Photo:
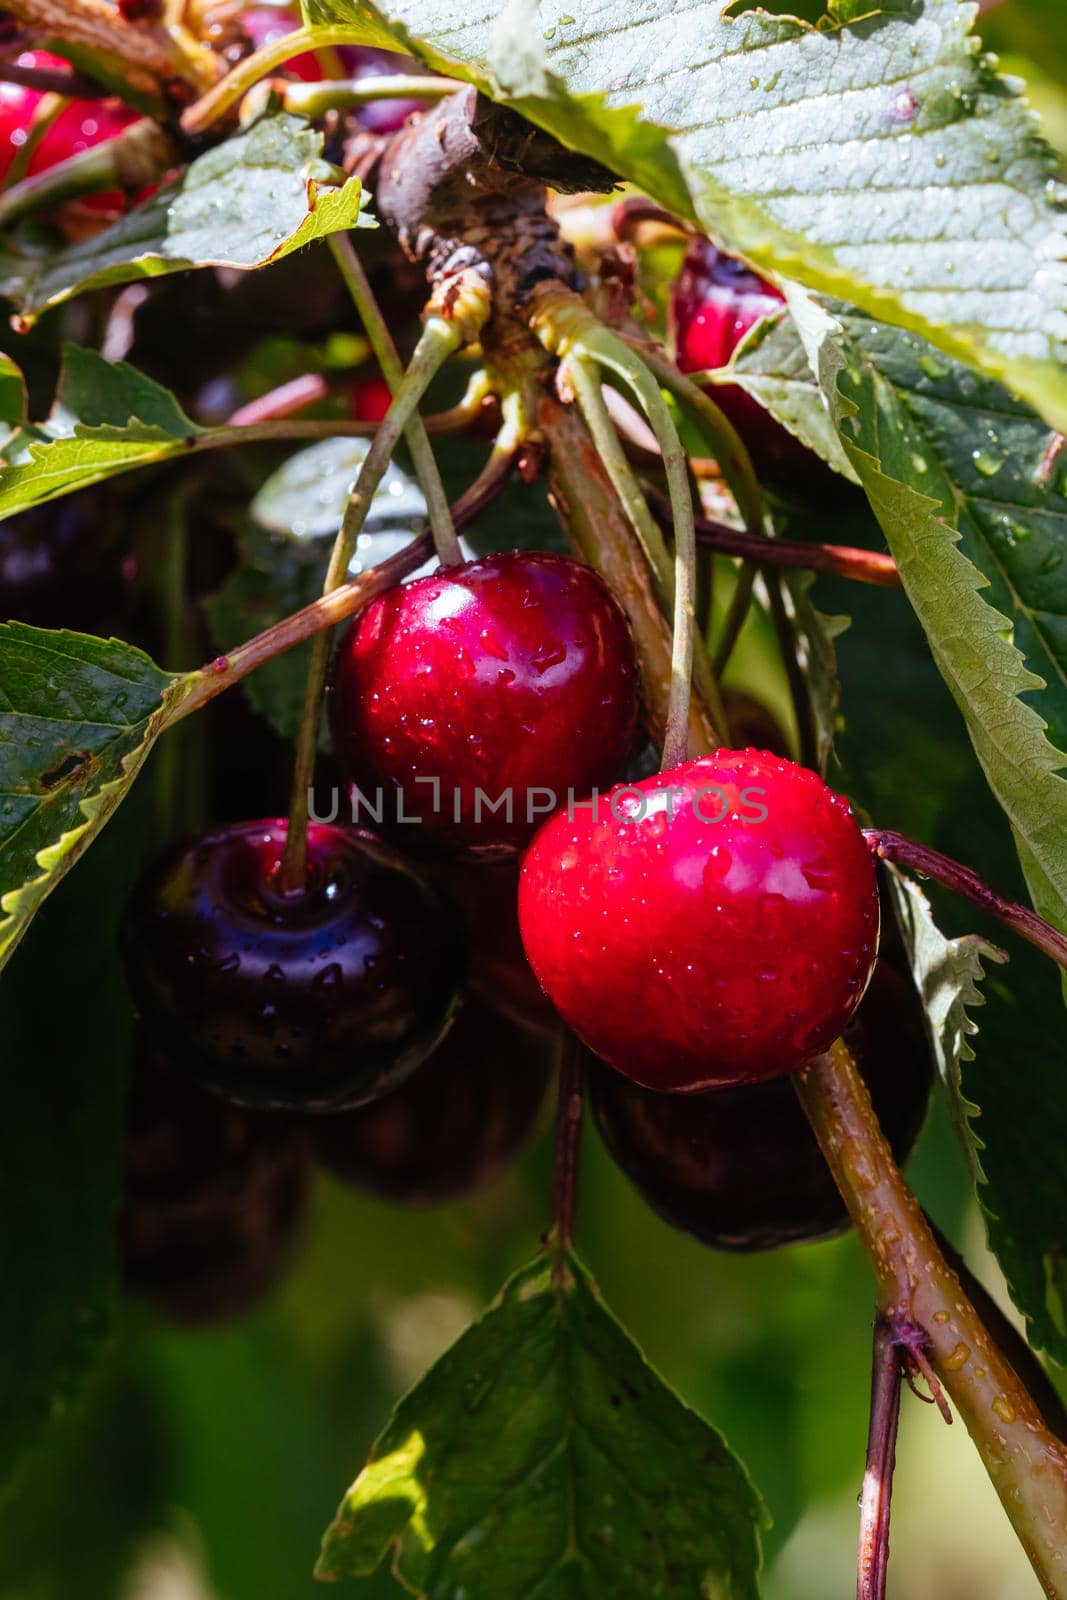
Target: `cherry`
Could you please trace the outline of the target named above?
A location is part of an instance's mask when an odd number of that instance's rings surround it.
[[[253,6],[241,14],[241,27],[256,51],[296,30],[302,25],[296,11],[280,10],[270,6]],[[320,81],[324,75],[317,56],[311,51],[290,59],[272,75],[286,74],[303,81],[312,82]]]
[[[828,1237],[847,1226],[846,1209],[790,1082],[783,1078],[683,1098],[642,1089],[601,1063],[590,1062],[590,1098],[600,1131],[612,1156],[657,1214],[716,1249],[753,1251]],[[905,1161],[923,1122],[932,1076],[932,1062],[924,1028],[922,1006],[913,984],[881,958],[861,1005],[844,1030],[898,1161]]]
[[[766,752],[724,750],[614,791],[593,809],[561,811],[540,830],[523,862],[519,899],[520,927],[529,962],[562,1016],[596,1054],[647,1088],[689,1092],[783,1075],[831,1045],[862,998],[875,960],[880,915],[874,865],[847,801],[832,793],[814,773]]]
[[[418,1066],[444,1035],[463,975],[462,944],[431,885],[391,849],[362,830],[315,824],[308,831],[308,886],[302,894],[284,895],[277,881],[286,824],[268,820],[230,825],[172,847],[142,876],[125,911],[122,945],[129,987],[151,1037],[164,1043],[171,1058],[214,1090],[241,1104],[316,1112],[349,1108],[385,1094]]]
[[[316,1119],[310,1131],[313,1148],[323,1164],[337,1176],[386,1200],[413,1205],[433,1205],[456,1199],[491,1181],[514,1158],[538,1121],[553,1063],[554,1039],[515,1026],[476,999],[466,1001],[452,1029],[430,1057],[399,1089],[369,1107],[334,1117]]]
[[[107,141],[137,120],[137,113],[116,100],[103,98],[91,100],[72,100],[45,132],[31,155],[28,174],[43,172],[69,157]],[[26,141],[36,108],[43,97],[40,91],[12,83],[0,83],[0,180],[6,175],[18,150]],[[67,70],[68,63],[46,52],[30,50],[17,57],[19,66]],[[94,210],[113,210],[125,205],[125,197],[118,190],[84,198],[80,203]]]
[[[230,1105],[188,1079],[142,1039],[139,1046],[128,1106],[122,1201],[117,1225],[122,1276],[127,1289],[148,1299],[177,1320],[198,1322],[235,1315],[248,1309],[268,1291],[284,1263],[306,1208],[310,1174],[306,1146],[287,1119]]]
[[[351,417],[357,421],[378,422],[382,420],[389,410],[392,402],[392,392],[385,378],[379,375],[357,380],[352,386],[349,397]]]
[[[433,863],[430,874],[461,917],[470,958],[469,987],[490,1007],[524,1028],[557,1030],[558,1016],[538,983],[524,952],[518,921],[518,866],[515,861],[460,858]]]
[[[101,491],[92,489],[64,498],[57,503],[35,507],[0,522],[0,621],[16,620],[40,627],[100,632],[107,624],[116,622],[129,601],[137,563],[117,535],[109,501]]]
[[[396,805],[398,820],[417,818],[435,835],[474,848],[514,848],[526,842],[546,812],[613,779],[629,747],[636,719],[637,675],[633,647],[624,615],[603,581],[587,566],[553,554],[509,552],[448,568],[383,594],[355,619],[339,648],[333,677],[331,715],[337,758],[364,792],[381,782]]]
[[[672,294],[672,314],[679,366],[685,373],[723,367],[748,333],[760,320],[780,314],[785,304],[781,292],[741,262],[719,250],[709,239],[696,239],[690,246]],[[740,433],[761,476],[773,481],[823,479],[832,476],[819,460],[739,385],[716,385],[708,392]]]

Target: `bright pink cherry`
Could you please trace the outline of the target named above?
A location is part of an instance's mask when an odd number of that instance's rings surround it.
[[[591,568],[554,554],[508,552],[446,569],[383,594],[356,619],[342,642],[335,666],[330,706],[335,746],[342,766],[372,803],[383,790],[386,820],[417,819],[436,835],[473,848],[513,848],[523,844],[550,810],[613,780],[630,744],[636,716],[637,672],[626,618],[608,588]],[[417,844],[417,827],[403,830]]]
[[[137,119],[138,114],[114,99],[103,98],[92,100],[73,99],[47,130],[34,150],[28,165],[29,175],[43,172],[74,155],[110,140]],[[1,83],[0,88],[0,178],[6,175],[18,151],[25,142],[37,107],[43,97],[39,91],[14,83]],[[17,57],[20,66],[69,71],[68,63],[46,52],[30,50]],[[117,190],[84,198],[81,203],[95,210],[113,210],[125,204],[125,197]]]
[[[519,897],[520,925],[529,962],[562,1016],[598,1055],[648,1089],[689,1092],[770,1078],[791,1071],[829,1046],[855,1011],[870,978],[877,952],[879,909],[874,865],[847,801],[831,792],[814,773],[767,752],[725,750],[610,793],[596,810],[559,811],[541,830],[524,858]]]

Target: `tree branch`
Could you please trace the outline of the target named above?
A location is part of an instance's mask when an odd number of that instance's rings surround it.
[[[829,1053],[816,1059],[794,1076],[797,1091],[875,1271],[880,1301],[887,1317],[909,1323],[925,1337],[925,1357],[965,1422],[1011,1522],[1048,1596],[1063,1600],[1067,1597],[1067,1568],[1064,1561],[1067,1520],[1067,1447],[1048,1427],[1037,1404],[980,1317],[939,1248],[918,1203],[901,1176],[875,1116],[868,1091],[846,1047],[839,1041]]]

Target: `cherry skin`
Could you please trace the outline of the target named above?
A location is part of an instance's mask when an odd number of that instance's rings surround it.
[[[847,1227],[847,1211],[790,1082],[783,1078],[683,1098],[642,1089],[601,1063],[590,1062],[590,1096],[598,1127],[611,1155],[653,1209],[674,1226],[721,1250],[755,1251],[830,1237]],[[871,1093],[880,1122],[899,1163],[909,1156],[924,1118],[933,1071],[921,1004],[913,983],[880,958],[861,1005],[843,1032]]]
[[[686,373],[724,367],[750,330],[761,320],[780,314],[786,304],[779,290],[752,271],[746,264],[717,249],[707,238],[692,241],[672,294],[672,314],[679,367]],[[833,477],[828,468],[739,385],[716,385],[708,392],[742,436],[761,477],[776,483],[821,483]]]
[[[306,1210],[311,1170],[306,1146],[290,1119],[229,1105],[179,1072],[141,1039],[128,1102],[122,1198],[117,1227],[122,1278],[127,1291],[143,1297],[177,1321],[197,1323],[224,1319],[247,1311],[269,1291],[284,1266]]]
[[[564,1019],[595,1053],[646,1088],[687,1092],[761,1080],[789,1072],[830,1046],[858,1005],[874,968],[880,912],[874,865],[850,808],[812,772],[766,752],[724,750],[612,792],[596,808],[557,813],[540,831],[524,858],[519,893],[520,928],[530,964]]]
[[[268,6],[247,8],[241,15],[241,26],[254,50],[258,50],[300,28],[301,22],[298,12],[281,10]],[[324,75],[315,52],[306,52],[291,59],[280,68],[275,69],[273,76],[288,75],[302,81],[319,82]]]
[[[416,818],[435,836],[473,849],[514,849],[525,843],[547,811],[614,779],[631,742],[637,710],[637,670],[627,621],[609,589],[591,568],[553,554],[510,552],[444,569],[379,596],[350,626],[336,657],[331,694],[331,720],[338,761],[364,794],[380,785],[384,789],[386,816]]]
[[[371,834],[351,828],[315,824],[308,829],[308,887],[298,895],[283,895],[276,878],[286,833],[283,821],[235,823],[172,847],[141,877],[123,916],[122,945],[128,983],[147,1030],[177,1064],[229,1099],[244,1105],[318,1112],[350,1108],[386,1093],[418,1066],[444,1035],[463,976],[462,940],[427,880]]]
[[[45,171],[70,157],[107,141],[137,120],[138,113],[115,100],[103,98],[98,100],[72,100],[48,128],[32,153],[28,167],[30,176]],[[43,97],[41,92],[22,85],[3,83],[0,87],[0,179],[6,175],[29,131],[35,111]],[[46,52],[30,51],[18,56],[18,65],[64,71],[69,69],[68,63]],[[110,211],[123,207],[126,199],[118,190],[82,198],[81,203],[91,209]]]
[[[554,1039],[517,1027],[476,999],[466,1001],[452,1030],[425,1063],[397,1090],[369,1107],[334,1117],[316,1119],[309,1132],[313,1148],[322,1164],[342,1180],[387,1200],[409,1205],[436,1205],[459,1198],[490,1182],[513,1160],[537,1125],[554,1061]]]

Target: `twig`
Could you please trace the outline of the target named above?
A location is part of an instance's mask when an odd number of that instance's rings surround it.
[[[942,884],[1009,928],[1067,970],[1067,937],[1032,910],[997,893],[974,871],[949,857],[893,831],[868,829],[864,835],[870,849],[879,858],[911,869]]]
[[[338,45],[358,43],[358,30],[351,26],[310,26],[301,28],[270,42],[246,58],[182,114],[181,129],[188,136],[200,135],[229,112],[255,84],[291,59],[301,54]]]
[[[573,1244],[577,1196],[577,1188],[584,1104],[584,1060],[583,1047],[575,1034],[568,1033],[564,1044],[559,1078],[555,1133],[553,1217],[556,1242],[561,1254]]]
[[[874,1326],[871,1397],[866,1464],[860,1503],[860,1525],[857,1567],[857,1600],[885,1600],[889,1550],[890,1514],[901,1391],[901,1368],[892,1328],[880,1313]]]
[[[381,593],[397,584],[424,563],[433,550],[429,533],[418,536],[395,555],[275,625],[224,656],[220,656],[190,676],[188,692],[177,702],[165,725],[170,726],[198,710],[266,662],[351,616]]]
[[[917,1200],[906,1185],[879,1126],[866,1086],[847,1048],[840,1042],[795,1074],[794,1083],[875,1272],[880,1302],[887,1316],[921,1329],[932,1370],[962,1416],[1011,1522],[1049,1597],[1064,1600],[1067,1595],[1063,1529],[1067,1526],[1067,1446],[1049,1430],[1036,1403],[983,1322],[936,1244]]]
[[[894,558],[887,554],[854,547],[758,537],[709,518],[698,516],[695,521],[698,542],[721,553],[772,566],[795,567],[829,574],[876,586],[901,587],[901,578]],[[646,485],[646,493],[661,526],[669,516],[669,504],[665,496],[652,485]]]

